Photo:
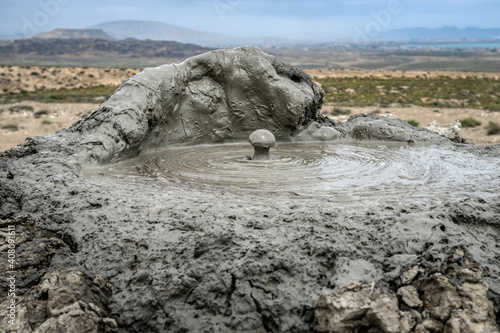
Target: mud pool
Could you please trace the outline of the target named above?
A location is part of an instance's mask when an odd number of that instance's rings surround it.
[[[167,179],[185,183],[203,184],[216,190],[225,189],[268,192],[283,192],[303,196],[327,196],[332,201],[357,203],[370,206],[382,202],[389,204],[404,202],[436,202],[442,198],[460,200],[475,196],[490,198],[497,196],[497,189],[480,185],[497,181],[500,162],[497,158],[479,159],[469,152],[459,152],[441,147],[422,145],[417,146],[394,142],[378,143],[369,142],[329,143],[314,142],[310,143],[281,143],[277,149],[271,149],[271,161],[248,160],[252,150],[249,144],[205,145],[159,149],[143,154],[138,158],[102,167],[90,168],[85,171],[91,179],[111,175],[122,177],[124,182],[133,177],[148,177],[154,179]]]

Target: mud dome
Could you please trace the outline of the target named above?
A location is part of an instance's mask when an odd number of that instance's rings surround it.
[[[321,90],[306,74],[254,48],[214,51],[179,64],[150,69],[126,81],[100,108],[73,126],[54,135],[32,138],[24,145],[0,155],[0,227],[4,236],[9,225],[16,226],[18,328],[23,331],[152,332],[257,332],[368,331],[385,332],[498,331],[500,303],[500,146],[475,146],[455,143],[425,129],[414,128],[401,120],[371,115],[354,116],[345,123],[335,124],[320,116]],[[280,142],[270,161],[248,161],[253,146],[241,143],[255,128],[272,130]],[[5,288],[0,291],[0,308],[6,308],[9,301]],[[9,327],[6,316],[0,317],[0,328]],[[2,280],[9,269],[3,261]],[[339,306],[345,298],[354,302]],[[7,250],[5,235],[1,247]]]
[[[278,140],[290,140],[294,132],[302,125],[315,120],[328,123],[326,119],[319,114],[324,94],[319,84],[313,82],[307,74],[265,53],[255,47],[245,47],[232,50],[219,50],[191,58],[178,65],[168,65],[147,69],[127,80],[93,113],[83,121],[72,126],[72,130],[81,133],[88,150],[83,156],[83,161],[113,162],[124,156],[136,155],[146,148],[168,146],[174,144],[196,144],[214,142],[220,143],[246,140],[254,130],[263,128],[272,132]]]

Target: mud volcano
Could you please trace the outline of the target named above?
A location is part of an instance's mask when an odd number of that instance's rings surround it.
[[[98,109],[70,127],[52,135],[30,138],[26,144],[2,153],[0,160],[0,227],[5,233],[11,225],[17,229],[16,326],[20,331],[151,332],[498,332],[500,301],[500,146],[478,146],[455,143],[425,129],[412,127],[402,120],[370,115],[355,116],[344,123],[335,123],[319,115],[323,97],[322,89],[303,72],[253,47],[208,52],[179,64],[148,69],[124,82]],[[279,143],[270,160],[250,160],[253,148],[246,138],[257,129],[267,129]],[[10,300],[5,289],[0,290],[2,310]],[[0,317],[0,328],[10,327],[6,316]]]

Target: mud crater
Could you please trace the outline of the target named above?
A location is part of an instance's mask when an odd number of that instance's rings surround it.
[[[19,277],[19,285],[34,286],[20,296],[18,305],[25,308],[25,323],[37,323],[28,330],[77,331],[79,323],[97,324],[111,332],[312,332],[319,295],[326,290],[338,289],[363,280],[370,282],[353,289],[372,291],[375,285],[395,295],[407,271],[417,271],[410,281],[417,290],[424,275],[440,271],[450,250],[463,246],[485,271],[474,275],[483,294],[471,297],[481,303],[487,296],[493,304],[478,314],[491,325],[500,317],[500,195],[500,146],[482,147],[459,144],[430,131],[410,126],[407,122],[371,114],[354,116],[344,123],[335,123],[318,114],[324,98],[321,87],[299,70],[253,47],[210,52],[177,64],[148,69],[126,81],[96,110],[75,124],[55,134],[31,138],[25,145],[0,154],[0,219],[10,219],[0,225],[25,224],[25,219],[11,219],[29,213],[40,229],[68,236],[49,262],[36,259],[52,251],[26,251],[26,257],[35,258],[26,271],[46,269],[47,274],[31,284],[30,273]],[[240,143],[256,130],[264,128],[275,134],[279,150],[271,150],[274,159],[262,161],[247,160],[254,147]],[[428,321],[428,310],[418,307],[414,322],[406,321],[408,330],[384,329],[380,331],[405,332],[440,324]],[[54,280],[49,303],[38,295]],[[371,321],[372,311],[362,329],[372,331],[380,320]],[[400,309],[395,302],[388,311],[390,317],[400,317]],[[410,304],[420,304],[404,286]],[[75,298],[64,290],[75,290],[75,280],[79,281]],[[59,311],[50,311],[55,303],[65,306]],[[41,313],[29,310],[35,300]],[[0,298],[0,305],[5,309],[8,298]],[[6,327],[5,316],[0,318],[0,327]]]

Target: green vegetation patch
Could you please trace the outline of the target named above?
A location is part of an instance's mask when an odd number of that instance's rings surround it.
[[[9,108],[9,111],[14,112],[19,112],[24,111],[33,112],[34,110],[34,109],[32,106],[28,105],[19,104],[21,105],[16,105]]]
[[[332,78],[325,78],[317,79],[325,91],[325,102],[334,104],[338,106],[378,106],[383,107],[391,104],[408,105],[415,105],[427,107],[466,108],[485,109],[495,111],[500,111],[500,79],[482,78],[470,76],[466,78],[452,78],[443,76],[434,78],[422,77],[411,78],[405,77],[398,77],[380,78],[372,77]]]
[[[34,115],[35,118],[39,118],[45,115],[48,115],[49,113],[49,111],[47,110],[42,110],[35,112]]]
[[[412,119],[411,119],[407,121],[409,124],[415,127],[418,127],[419,126],[419,122],[416,121]]]
[[[13,103],[27,100],[48,103],[94,103],[99,99],[104,100],[106,96],[114,92],[118,88],[115,86],[97,86],[99,87],[84,88],[66,89],[50,90],[30,92],[24,91],[20,93],[0,95],[0,103]]]
[[[481,125],[481,122],[476,119],[472,117],[470,117],[468,118],[460,119],[459,121],[462,127],[466,128],[467,127],[475,127]]]
[[[3,129],[14,131],[18,131],[19,128],[17,124],[6,124],[8,125],[3,125],[2,128]]]

